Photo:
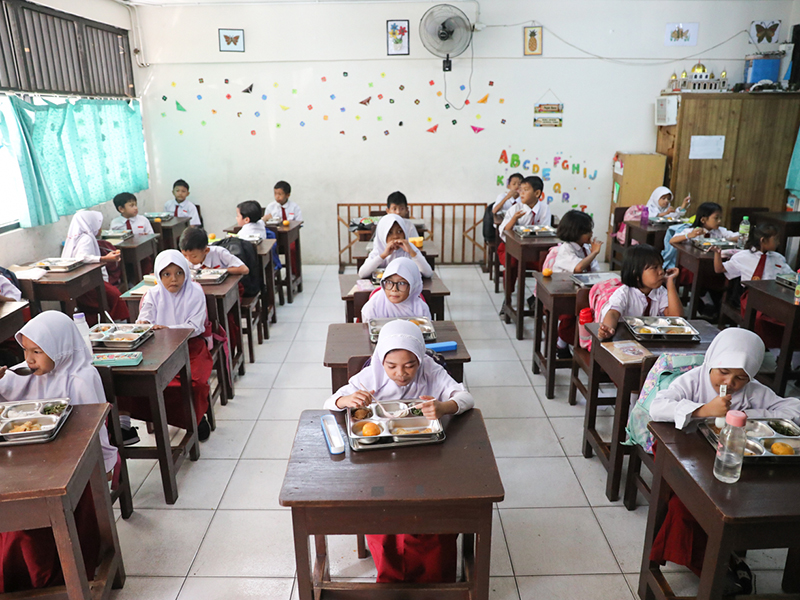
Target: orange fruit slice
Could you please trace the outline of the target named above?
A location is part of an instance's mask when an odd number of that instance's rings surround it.
[[[290,221],[288,220],[284,220],[282,223],[282,224],[284,227],[288,227],[290,225]]]
[[[543,276],[548,277],[552,276],[553,271],[549,268],[546,268],[542,270],[542,272]]]

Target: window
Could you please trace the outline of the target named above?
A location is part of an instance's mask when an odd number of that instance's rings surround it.
[[[2,128],[0,128],[0,199],[0,232],[9,229],[23,217],[27,202],[23,180],[17,160],[9,145],[3,143]],[[0,95],[0,125],[3,121],[7,124],[13,123],[16,118],[12,111],[10,102],[7,97]]]

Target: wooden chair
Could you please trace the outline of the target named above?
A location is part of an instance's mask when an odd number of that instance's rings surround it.
[[[348,359],[347,371],[348,379],[362,370],[370,356],[355,356]],[[357,534],[357,554],[360,559],[367,558],[368,552],[364,534]]]
[[[264,339],[262,328],[262,318],[263,312],[261,304],[261,296],[259,291],[255,296],[249,297],[242,297],[240,300],[242,315],[246,324],[241,330],[243,335],[247,335],[247,340],[249,355],[249,363],[255,363],[254,350],[254,337],[257,336],[258,344],[261,345]]]
[[[726,287],[721,304],[718,325],[721,330],[730,325],[741,327],[744,323],[744,319],[741,314],[741,310],[738,297],[741,293],[740,277],[726,282]]]
[[[227,387],[225,379],[227,377],[233,378],[233,374],[229,368],[229,361],[225,351],[226,340],[218,339],[216,334],[212,339],[213,340],[212,347],[210,351],[212,359],[213,367],[217,372],[216,386],[209,390],[209,406],[206,414],[212,431],[216,429],[216,421],[214,411],[214,407],[217,401],[224,407],[228,402]],[[212,326],[216,331],[213,333],[219,333],[218,326]]]
[[[380,210],[371,210],[369,214],[369,216],[374,217],[379,216],[381,217],[386,215],[387,211],[382,209]]]
[[[354,305],[354,311],[353,313],[358,322],[361,322],[361,312],[364,306],[368,301],[372,292],[359,290],[354,292],[354,297],[353,301]]]
[[[624,216],[629,207],[616,207],[613,212],[612,233],[612,237],[610,241],[610,255],[609,260],[611,270],[617,270],[621,267],[625,251],[630,244],[630,232],[626,230],[626,238],[624,243],[620,243],[615,237],[624,221]]]
[[[204,221],[202,216],[202,212],[201,208],[199,204],[195,204],[196,209],[197,207],[198,216],[201,222],[200,225],[201,228],[204,228]]]
[[[757,216],[753,217],[755,213],[765,213],[770,211],[767,207],[732,207],[730,210],[730,223],[729,229],[734,232],[738,232],[739,226],[744,216],[750,217],[751,224],[755,225],[757,222]]]
[[[119,482],[117,488],[111,491],[112,504],[119,498],[122,519],[128,519],[133,511],[131,485],[127,465],[119,417],[119,412],[116,399],[111,368],[106,366],[96,366],[97,371],[100,375],[106,400],[112,407],[107,421],[107,425],[110,443],[118,449],[120,460]]]

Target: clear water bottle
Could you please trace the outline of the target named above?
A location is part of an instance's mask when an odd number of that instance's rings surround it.
[[[84,313],[80,312],[75,312],[73,316],[74,322],[86,344],[90,352],[92,352],[92,345],[90,337],[90,329],[86,321]]]
[[[745,248],[749,237],[751,225],[748,217],[744,216],[742,221],[739,227],[739,235],[738,246],[741,248]]]
[[[640,222],[641,226],[646,227],[649,225],[649,210],[647,206],[643,206],[640,217]]]
[[[745,426],[747,417],[743,411],[728,411],[725,420],[725,425],[719,435],[717,450],[713,471],[716,478],[725,483],[734,483],[739,480],[741,472],[746,442]]]

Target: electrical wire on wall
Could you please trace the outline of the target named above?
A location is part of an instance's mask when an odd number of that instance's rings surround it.
[[[471,93],[471,83],[474,70],[474,35],[470,44],[470,51],[471,55],[470,60],[470,70],[467,88],[467,94],[465,99],[461,106],[456,106],[448,99],[447,84],[447,72],[442,73],[444,82],[443,89],[443,96],[446,103],[450,105],[450,107],[458,111],[462,110],[466,105]]]

